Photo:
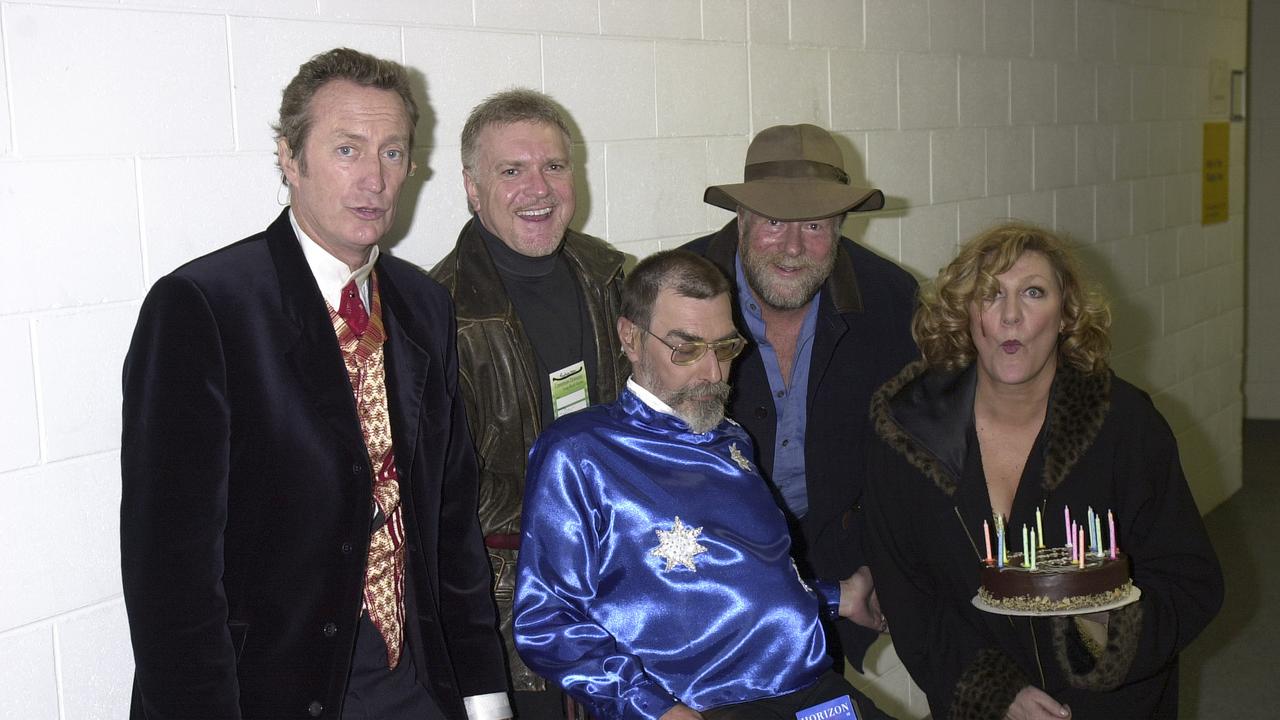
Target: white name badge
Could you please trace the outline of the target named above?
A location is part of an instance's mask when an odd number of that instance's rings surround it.
[[[579,361],[549,374],[549,379],[553,408],[553,416],[557,419],[571,413],[589,406],[588,384],[584,361]]]

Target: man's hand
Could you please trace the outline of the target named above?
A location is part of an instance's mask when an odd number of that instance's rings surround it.
[[[1059,703],[1041,689],[1028,685],[1020,691],[1006,713],[1005,720],[1062,720],[1071,717],[1071,712],[1068,706]]]
[[[677,704],[663,714],[659,720],[703,720],[701,714],[689,707],[683,704]]]
[[[840,581],[839,615],[865,627],[881,632],[888,632],[887,622],[881,610],[875,590],[871,572],[867,566],[861,566],[847,579]]]

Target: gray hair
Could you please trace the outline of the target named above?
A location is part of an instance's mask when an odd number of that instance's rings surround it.
[[[671,289],[680,296],[696,299],[709,299],[730,292],[729,281],[717,266],[705,258],[687,250],[675,249],[653,254],[640,261],[626,277],[621,294],[621,315],[647,330],[652,319],[653,307],[660,292],[665,289]]]
[[[564,136],[566,148],[571,145],[570,131],[563,115],[552,99],[543,93],[525,88],[511,88],[488,97],[471,111],[461,132],[461,158],[464,169],[472,170],[476,158],[478,137],[485,128],[496,125],[507,125],[520,122],[542,123],[558,128]]]

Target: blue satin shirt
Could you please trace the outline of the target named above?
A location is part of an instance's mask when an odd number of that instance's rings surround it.
[[[795,572],[785,520],[754,464],[752,443],[742,428],[727,420],[708,433],[694,434],[657,399],[631,382],[616,402],[579,411],[550,425],[533,446],[528,464],[513,632],[519,654],[531,668],[589,704],[598,718],[657,718],[679,701],[698,710],[788,693],[810,686],[831,666],[818,616],[823,603]],[[838,589],[828,582],[818,587],[828,602],[838,602]]]

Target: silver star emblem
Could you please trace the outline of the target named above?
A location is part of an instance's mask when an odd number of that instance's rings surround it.
[[[752,470],[752,466],[739,449],[735,443],[730,443],[730,458],[743,470],[749,472]]]
[[[693,561],[693,557],[708,550],[696,541],[702,531],[701,527],[691,528],[684,525],[680,518],[675,516],[673,529],[669,531],[660,529],[656,530],[659,540],[659,545],[651,550],[649,554],[663,559],[667,562],[664,571],[670,571],[678,565],[685,567],[690,570],[696,572],[696,568]]]

